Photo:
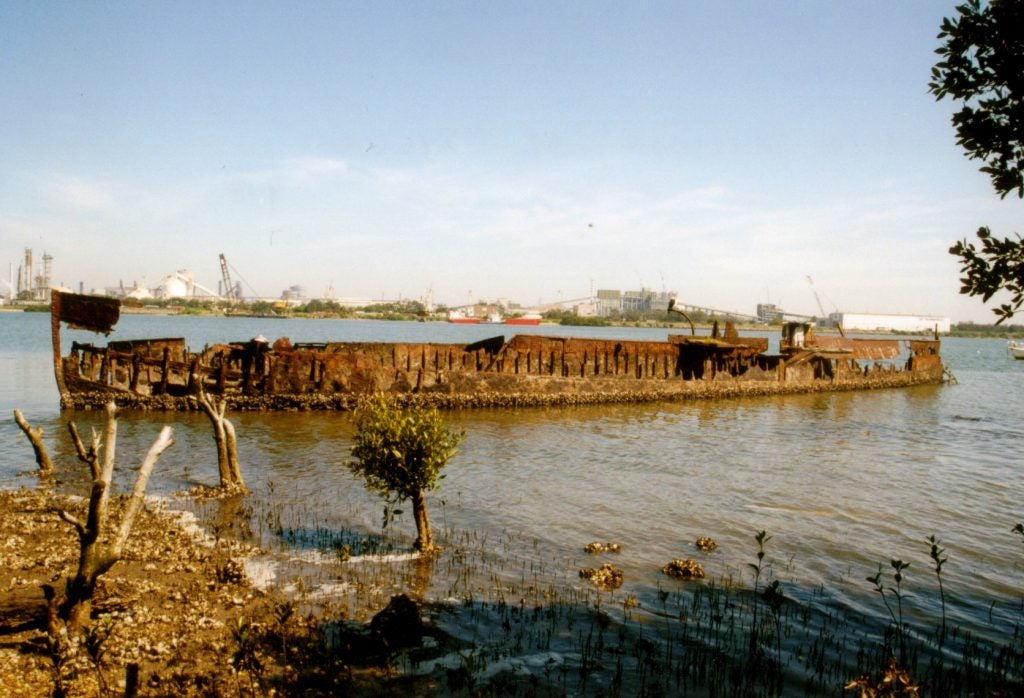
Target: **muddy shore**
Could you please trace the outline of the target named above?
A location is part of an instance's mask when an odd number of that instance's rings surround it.
[[[124,695],[129,665],[138,666],[138,696],[279,695],[374,695],[403,686],[403,678],[387,674],[388,655],[368,625],[304,615],[278,592],[257,590],[245,577],[243,562],[257,551],[236,541],[209,539],[189,518],[153,502],[138,516],[122,560],[100,579],[91,625],[94,644],[82,643],[56,658],[46,631],[46,607],[41,586],[48,584],[61,588],[78,563],[78,539],[73,529],[56,515],[61,509],[82,517],[87,502],[41,489],[0,492],[0,524],[4,533],[0,550],[0,698],[52,696],[59,675],[66,696]],[[420,677],[415,692],[432,692],[429,677]],[[421,644],[440,649],[445,640],[433,639]],[[329,622],[332,642],[324,643]]]

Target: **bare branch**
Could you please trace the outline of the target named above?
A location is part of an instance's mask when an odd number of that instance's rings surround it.
[[[197,396],[189,398],[196,401],[196,402],[202,410],[211,420],[216,420],[217,412],[208,394],[203,390],[201,384],[197,389]]]
[[[112,557],[119,558],[136,516],[144,500],[145,490],[154,467],[161,454],[173,444],[172,431],[171,426],[164,426],[159,435],[151,447],[139,469],[134,487],[121,522],[120,528],[111,550]]]
[[[32,446],[35,453],[35,458],[41,472],[46,473],[52,472],[53,466],[45,446],[42,441],[43,428],[32,428],[24,418],[20,410],[14,409],[14,415],[15,421],[28,438]]]
[[[74,422],[68,422],[68,428],[80,460],[89,465],[92,479],[95,480],[99,478],[100,474],[98,466],[100,443],[98,434],[93,430],[90,450],[86,451],[78,430]]]
[[[105,523],[108,513],[108,502],[114,467],[114,459],[116,451],[116,439],[117,429],[116,406],[111,402],[105,406],[107,420],[104,431],[103,445],[103,461],[98,473],[98,477],[94,477],[90,500],[89,517],[87,531],[95,536],[105,528]]]
[[[116,405],[112,402],[108,402],[105,407],[107,418],[105,433],[103,441],[105,447],[103,455],[103,466],[99,478],[108,483],[111,481],[114,465],[116,445],[117,422],[116,417]]]
[[[198,405],[207,416],[213,427],[218,456],[218,469],[221,488],[227,491],[243,492],[247,491],[242,478],[237,456],[237,441],[233,425],[226,416],[228,400],[223,397],[211,397],[199,382],[196,388],[196,394],[188,398]]]
[[[228,464],[232,479],[232,485],[233,489],[244,492],[247,491],[241,472],[237,452],[237,439],[235,429],[232,422],[226,418],[223,420],[225,437],[225,442],[228,458]]]
[[[69,421],[67,426],[77,453],[80,460],[88,462],[88,456],[76,425],[73,421]]]
[[[85,526],[78,518],[63,510],[58,510],[57,513],[60,518],[74,527],[78,532],[80,539],[85,537]]]

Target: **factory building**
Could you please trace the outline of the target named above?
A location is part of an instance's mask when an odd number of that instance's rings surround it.
[[[33,252],[31,248],[25,248],[24,264],[18,267],[17,280],[15,284],[12,267],[12,280],[8,283],[10,299],[12,300],[16,297],[24,300],[49,301],[53,257],[45,252],[42,257],[42,269],[37,269],[33,261]]]
[[[629,290],[623,291],[611,289],[598,289],[596,296],[596,306],[598,314],[606,316],[617,313],[637,312],[641,313],[658,312],[667,312],[670,300],[674,294],[665,291],[657,292],[647,288],[642,288],[638,290]]]
[[[880,331],[897,333],[902,332],[928,332],[937,331],[941,334],[948,334],[951,329],[951,321],[948,317],[913,315],[860,313],[839,312],[830,314],[829,320],[849,331]]]

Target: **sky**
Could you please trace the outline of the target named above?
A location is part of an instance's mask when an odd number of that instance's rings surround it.
[[[587,297],[598,289],[676,291],[679,302],[752,314],[765,301],[810,316],[833,311],[934,315],[990,323],[996,317],[979,299],[959,295],[959,267],[948,247],[986,225],[1002,236],[1017,232],[1023,206],[1018,198],[999,199],[980,167],[958,148],[950,119],[956,104],[935,101],[927,89],[941,19],[954,13],[955,0],[572,2],[519,0],[511,2],[267,2],[139,2],[5,0],[0,6],[0,256],[3,292],[30,247],[36,259],[52,255],[52,282],[76,290],[137,283],[155,287],[169,273],[188,269],[199,283],[217,290],[222,253],[246,296],[275,297],[297,284],[311,297],[423,298],[452,306],[501,298],[527,306]]]

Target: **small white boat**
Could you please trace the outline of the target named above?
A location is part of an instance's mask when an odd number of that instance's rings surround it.
[[[1008,341],[1008,350],[1015,359],[1024,359],[1024,342],[1013,340]]]

